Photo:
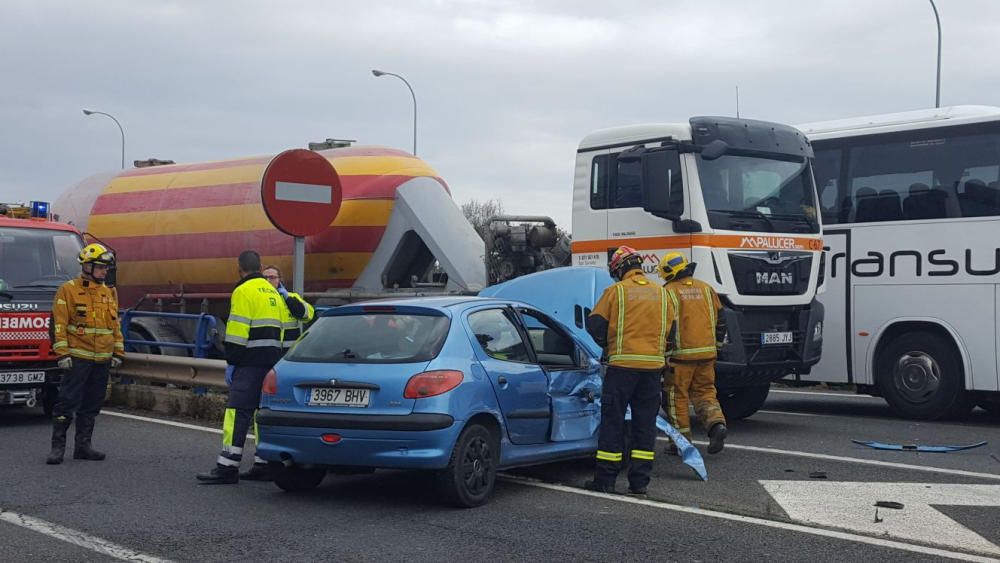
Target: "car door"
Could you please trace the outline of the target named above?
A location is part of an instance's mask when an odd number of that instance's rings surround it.
[[[467,322],[479,362],[485,370],[496,394],[501,411],[505,419],[509,437],[514,444],[535,444],[547,441],[551,417],[548,393],[548,381],[545,371],[535,363],[531,350],[524,339],[524,332],[514,311],[504,307],[492,307],[473,311],[467,315]]]
[[[601,392],[602,376],[600,362],[573,338],[567,327],[536,309],[521,306],[516,309],[527,332],[535,358],[548,377],[548,390],[552,412],[552,421],[550,435],[551,441],[564,441],[583,440],[594,437],[600,422],[599,400]]]

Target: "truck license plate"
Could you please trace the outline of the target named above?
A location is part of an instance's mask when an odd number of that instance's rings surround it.
[[[769,332],[767,333],[762,333],[762,345],[775,344],[789,344],[793,343],[793,332]]]
[[[0,372],[0,384],[18,384],[41,383],[45,382],[45,371],[38,371],[36,372]]]
[[[369,406],[370,390],[366,389],[348,388],[311,388],[308,404],[312,406],[336,406],[359,407],[363,408]]]

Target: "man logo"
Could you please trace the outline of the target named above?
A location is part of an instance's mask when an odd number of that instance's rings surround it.
[[[759,285],[773,285],[777,284],[784,285],[789,285],[793,284],[793,277],[791,273],[785,272],[756,272],[756,283]]]

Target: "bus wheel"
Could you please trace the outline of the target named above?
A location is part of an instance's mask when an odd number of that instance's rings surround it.
[[[763,405],[769,395],[770,383],[745,387],[718,390],[718,399],[724,415],[729,421],[747,418],[757,412]]]
[[[878,356],[876,366],[876,381],[883,396],[895,414],[905,418],[928,420],[963,417],[968,414],[974,404],[971,395],[964,390],[964,370],[957,351],[950,340],[930,332],[906,332],[891,340]]]

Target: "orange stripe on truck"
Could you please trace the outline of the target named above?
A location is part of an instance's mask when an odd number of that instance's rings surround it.
[[[696,234],[692,235],[675,235],[655,237],[640,237],[609,240],[575,241],[571,244],[573,254],[604,252],[626,244],[638,250],[679,249],[694,247],[775,250],[795,250],[818,251],[824,246],[821,238],[791,237],[776,235],[731,235]]]

